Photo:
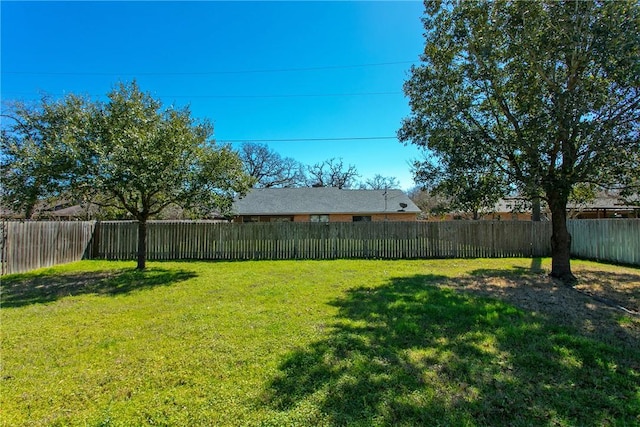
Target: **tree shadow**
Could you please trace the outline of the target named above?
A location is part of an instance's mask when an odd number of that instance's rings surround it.
[[[456,282],[434,274],[390,279],[388,284],[378,288],[360,288],[349,291],[345,297],[332,302],[340,309],[328,337],[291,353],[280,364],[278,373],[270,382],[260,402],[277,411],[294,414],[315,406],[319,412],[305,420],[337,425],[521,425],[556,424],[599,425],[615,422],[632,424],[640,419],[637,382],[640,372],[640,350],[625,351],[592,338],[587,338],[540,315],[536,316],[495,299],[485,298],[454,289]]]
[[[515,265],[510,268],[486,269],[478,269],[474,270],[469,273],[472,276],[489,276],[510,277],[535,276],[546,275],[546,271],[542,266],[542,258],[532,258],[529,267],[524,267],[519,265]]]
[[[535,257],[531,259],[530,271],[535,273],[539,273],[544,271],[542,268],[542,258],[538,257]]]
[[[599,296],[636,312],[640,314],[640,269],[637,274],[627,273],[617,273],[598,271],[580,271],[580,282],[574,287],[591,295]]]
[[[586,269],[582,269],[576,272],[579,277],[579,283],[572,288],[583,291],[589,295],[599,297],[630,309],[636,312],[640,312],[640,270],[636,273],[624,273]],[[476,277],[498,277],[507,278],[518,277],[538,280],[547,273],[541,266],[541,258],[533,258],[530,268],[515,266],[510,269],[479,269],[472,271],[470,275]],[[551,278],[547,281],[558,282]]]
[[[52,302],[65,297],[87,294],[92,294],[113,296],[156,287],[169,285],[196,277],[195,272],[179,269],[168,269],[152,267],[144,270],[129,269],[109,270],[72,273],[54,273],[35,276],[28,274],[21,274],[2,279],[1,290],[2,295],[1,302],[2,307],[18,307],[35,304]]]
[[[543,314],[555,323],[576,327],[581,334],[589,336],[599,336],[601,340],[607,337],[615,342],[621,340],[637,346],[640,336],[640,274],[592,270],[579,270],[579,284],[570,287],[546,275],[544,271],[530,271],[524,268],[513,270],[479,269],[471,272],[471,279],[460,278],[457,282],[457,286],[478,295],[501,298],[522,309]]]

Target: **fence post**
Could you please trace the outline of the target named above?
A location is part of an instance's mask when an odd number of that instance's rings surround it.
[[[6,219],[2,219],[0,231],[1,235],[0,236],[0,275],[6,274],[7,266],[6,268],[7,259],[7,255],[6,244],[8,229],[8,224]]]
[[[496,239],[495,220],[492,220],[491,225],[491,257],[494,258],[496,257],[496,249],[495,251],[496,246],[495,243]]]
[[[100,238],[101,224],[99,220],[94,223],[94,229],[92,235],[91,245],[90,246],[91,248],[88,259],[92,259],[99,258]]]

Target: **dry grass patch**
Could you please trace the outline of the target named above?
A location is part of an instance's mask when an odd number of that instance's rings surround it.
[[[637,343],[640,338],[640,270],[633,268],[609,265],[577,260],[572,262],[574,273],[579,279],[579,283],[574,287],[569,287],[547,276],[550,270],[549,261],[533,260],[531,268],[515,266],[511,269],[495,270],[480,269],[472,272],[468,279],[456,279],[454,285],[470,292],[507,301],[522,309],[545,315],[558,324],[571,326],[589,335],[599,335],[613,339],[620,339],[630,344]]]

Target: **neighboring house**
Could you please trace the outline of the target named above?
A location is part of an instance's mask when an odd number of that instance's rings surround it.
[[[487,214],[481,219],[490,220],[501,220],[524,221],[531,221],[532,217],[531,202],[518,197],[500,199],[496,204],[492,213]],[[551,216],[544,202],[542,202],[541,213],[541,220],[545,221],[549,220]]]
[[[478,220],[511,220],[530,221],[532,217],[530,203],[518,197],[500,199],[493,208],[480,214]],[[469,220],[473,220],[473,215],[467,212],[451,211],[440,214],[428,214],[428,221]],[[546,212],[542,212],[543,220],[546,220]]]
[[[86,210],[79,205],[72,205],[68,203],[47,204],[44,202],[40,202],[36,207],[31,220],[47,220],[56,221],[79,220],[87,219],[88,215]],[[24,219],[24,212],[15,212],[8,209],[0,208],[0,218],[11,220],[20,220]]]
[[[39,203],[31,219],[34,220],[60,221],[83,220],[129,220],[134,218],[127,211],[115,209],[106,211],[94,204],[84,205],[65,203],[59,203],[55,205],[47,205],[43,203]],[[160,214],[153,217],[153,220],[188,220],[192,217],[186,214],[182,208],[173,205],[164,209]],[[0,219],[13,220],[24,220],[24,214],[16,212],[0,207]],[[222,222],[228,222],[227,218],[216,211],[213,211],[206,215],[196,218]]]
[[[72,220],[87,219],[88,215],[87,210],[78,205],[67,206],[63,205],[59,205],[48,210],[44,210],[39,213],[39,219],[58,220]]]
[[[597,197],[592,201],[586,203],[576,204],[571,202],[568,206],[568,217],[574,219],[590,219],[613,218],[640,218],[640,205],[630,205],[625,203],[615,196],[602,195]]]
[[[309,188],[277,188],[251,189],[246,196],[235,201],[233,206],[234,222],[276,222],[280,221],[303,222],[346,222],[369,221],[416,221],[420,210],[402,190],[352,190],[327,187]]]
[[[593,219],[616,218],[640,218],[640,206],[625,204],[617,196],[604,194],[597,197],[593,201],[582,203],[569,203],[567,206],[567,217],[571,219]],[[530,221],[532,217],[531,212],[531,204],[523,199],[515,197],[502,199],[498,201],[491,212],[481,215],[480,220],[519,220]],[[471,215],[463,213],[452,212],[438,216],[432,216],[429,220],[438,220],[471,219]],[[542,214],[542,220],[551,220],[551,215],[543,201]]]

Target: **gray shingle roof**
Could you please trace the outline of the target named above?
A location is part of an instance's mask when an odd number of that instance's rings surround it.
[[[382,190],[352,190],[324,187],[319,188],[297,188],[253,189],[244,197],[234,202],[233,210],[236,215],[282,215],[305,214],[368,214],[397,212],[401,210],[410,213],[419,213],[420,209],[400,190]],[[404,209],[400,206],[400,202],[407,205]]]

